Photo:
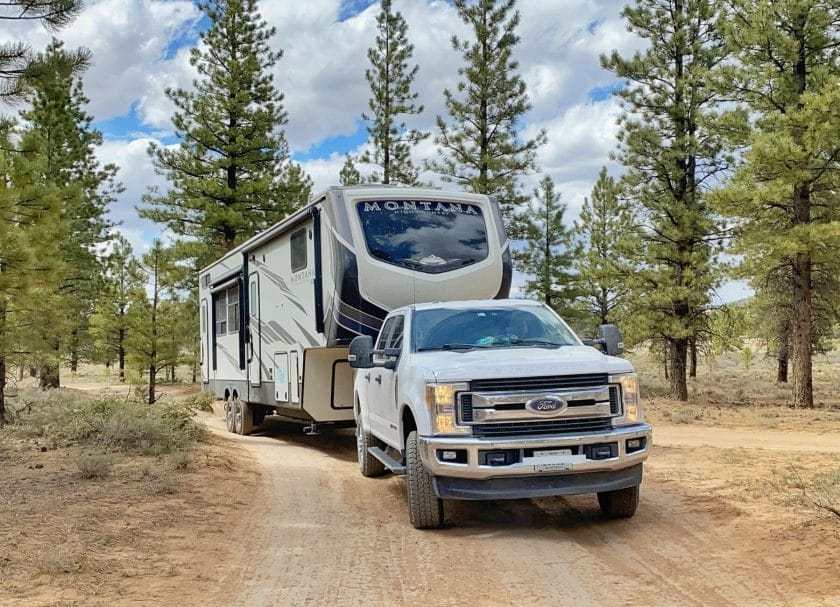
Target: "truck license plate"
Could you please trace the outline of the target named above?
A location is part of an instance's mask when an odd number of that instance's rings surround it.
[[[549,450],[535,450],[533,453],[533,457],[536,459],[548,458],[552,458],[560,456],[568,456],[572,454],[571,449],[551,449]]]
[[[558,462],[560,463],[555,463],[535,464],[534,466],[535,472],[564,471],[571,471],[573,468],[573,464],[570,462]]]

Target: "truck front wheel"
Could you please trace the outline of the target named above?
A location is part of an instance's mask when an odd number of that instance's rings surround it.
[[[406,459],[407,497],[410,522],[416,529],[430,529],[443,527],[444,522],[444,513],[443,500],[436,496],[433,484],[433,477],[424,466],[419,453],[417,431],[411,431],[408,436],[406,442]]]
[[[639,486],[635,486],[628,488],[604,492],[599,492],[597,495],[599,504],[603,514],[609,518],[628,518],[633,516],[636,512],[639,500]]]

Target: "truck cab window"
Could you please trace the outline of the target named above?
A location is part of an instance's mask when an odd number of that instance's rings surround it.
[[[369,254],[378,260],[394,265],[432,274],[442,273],[470,265],[486,259],[489,253],[485,220],[480,207],[474,204],[437,201],[380,200],[359,202],[356,206]]]
[[[291,262],[291,271],[296,272],[306,268],[307,264],[306,230],[305,228],[293,233],[290,237],[290,244],[291,252],[290,256]]]

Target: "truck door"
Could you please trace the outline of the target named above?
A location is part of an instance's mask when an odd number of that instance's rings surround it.
[[[259,277],[258,273],[254,272],[249,275],[249,289],[248,293],[249,307],[249,326],[248,373],[250,385],[255,386],[261,386],[261,374],[262,356],[261,347],[260,300]]]
[[[399,445],[399,430],[396,371],[382,367],[375,367],[370,370],[371,376],[369,401],[370,405],[371,427],[386,442],[393,445]],[[391,323],[391,327],[384,327],[380,334],[376,349],[381,350],[388,348],[402,349],[403,342],[404,316],[398,315],[388,319],[387,323]],[[373,360],[377,363],[382,363],[395,358],[382,355],[375,355]]]

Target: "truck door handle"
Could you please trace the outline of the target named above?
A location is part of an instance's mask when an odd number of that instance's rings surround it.
[[[380,384],[382,383],[382,379],[381,375],[379,375],[375,377],[375,381]]]
[[[370,374],[368,373],[369,374],[365,374],[364,377],[367,381],[370,381]]]

